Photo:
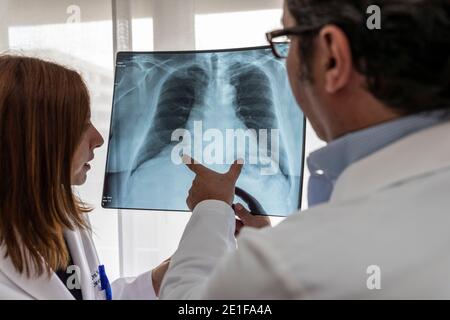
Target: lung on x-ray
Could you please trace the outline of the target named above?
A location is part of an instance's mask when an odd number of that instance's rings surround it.
[[[186,154],[210,169],[224,173],[236,159],[243,159],[244,165],[236,187],[235,203],[239,202],[250,209],[248,198],[257,203],[262,211],[257,213],[278,216],[286,216],[298,210],[301,203],[305,123],[304,117],[292,94],[287,77],[284,60],[275,59],[269,47],[181,52],[122,52],[117,55],[114,94],[102,204],[106,208],[182,211],[188,211],[186,200],[194,175],[182,161],[181,155]]]

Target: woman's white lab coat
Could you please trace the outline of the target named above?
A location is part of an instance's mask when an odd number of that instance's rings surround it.
[[[27,278],[25,274],[20,273],[16,271],[10,259],[5,256],[5,246],[0,246],[0,299],[56,299],[60,300],[75,299],[55,273],[53,273],[49,279],[46,273],[39,277]],[[105,300],[105,291],[101,290],[100,279],[98,268],[100,264],[90,231],[76,231],[66,231],[65,236],[74,264],[79,267],[80,274],[79,275],[82,294],[84,300]],[[123,299],[154,299],[156,298],[152,283],[151,270],[135,278],[122,278],[117,280],[111,284],[112,290],[112,297],[114,300]],[[107,271],[108,266],[105,266]]]
[[[397,298],[407,299],[422,298],[450,299],[450,122],[409,135],[351,166],[338,179],[330,202],[290,216],[278,226],[261,230],[245,228],[239,238],[237,251],[234,236],[234,212],[223,202],[208,200],[197,205],[184,233],[178,250],[173,256],[161,288],[161,297],[175,299],[303,299],[356,298],[360,299]]]

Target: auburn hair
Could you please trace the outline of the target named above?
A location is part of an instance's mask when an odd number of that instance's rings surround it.
[[[25,272],[29,278],[32,274],[39,276],[46,272],[50,275],[53,270],[67,267],[69,256],[63,234],[63,229],[89,228],[83,214],[92,211],[73,194],[71,179],[72,158],[83,134],[90,116],[90,100],[87,87],[78,73],[62,66],[35,58],[0,54],[0,244],[6,248],[6,257],[9,257],[18,272]]]

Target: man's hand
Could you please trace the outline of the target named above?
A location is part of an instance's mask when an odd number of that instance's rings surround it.
[[[170,260],[170,258],[168,258],[159,265],[152,270],[152,282],[153,286],[156,296],[159,296],[159,293],[162,281],[166,272],[167,272],[169,266]]]
[[[204,200],[219,200],[225,202],[231,206],[235,192],[235,185],[242,169],[242,160],[238,160],[233,163],[227,173],[221,174],[209,169],[202,165],[194,162],[188,155],[183,155],[183,161],[187,166],[187,167],[196,174],[189,192],[186,202],[192,212],[196,205]]]
[[[269,216],[254,215],[247,211],[239,202],[233,206],[236,216],[240,219],[236,219],[235,236],[238,236],[240,232],[243,227],[251,227],[260,229],[266,227],[271,226],[271,222]]]

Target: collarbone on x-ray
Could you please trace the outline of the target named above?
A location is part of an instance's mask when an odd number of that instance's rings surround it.
[[[185,199],[194,175],[182,163],[181,154],[188,154],[197,161],[214,170],[224,172],[235,159],[244,159],[244,167],[237,185],[258,200],[267,213],[273,215],[287,215],[299,208],[303,163],[304,118],[291,93],[283,61],[275,59],[267,47],[251,49],[201,52],[157,53],[124,53],[118,54],[114,100],[103,201],[104,207],[161,210],[187,210]]]

